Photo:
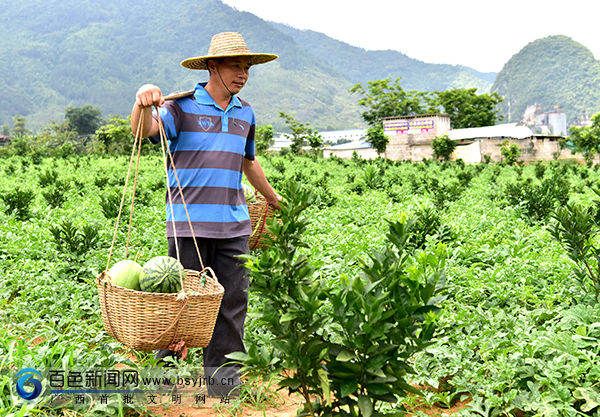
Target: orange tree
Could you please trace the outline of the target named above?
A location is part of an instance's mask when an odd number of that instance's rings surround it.
[[[578,152],[583,154],[586,161],[590,164],[596,154],[600,153],[600,112],[592,117],[592,125],[587,127],[570,127],[570,141],[574,144],[573,152]]]
[[[269,345],[250,345],[247,353],[235,353],[229,358],[241,361],[249,374],[268,376],[285,375],[280,384],[305,398],[303,415],[336,416],[375,416],[377,405],[383,402],[394,403],[409,392],[418,392],[406,379],[411,371],[410,360],[415,353],[422,350],[432,342],[439,302],[443,299],[439,294],[445,283],[445,247],[440,243],[432,253],[416,252],[410,241],[417,219],[398,221],[389,225],[388,245],[363,262],[360,275],[353,277],[342,276],[338,285],[330,286],[318,277],[318,267],[300,250],[306,246],[301,238],[309,222],[303,212],[312,202],[312,193],[293,182],[288,182],[279,215],[281,222],[271,220],[268,229],[276,238],[266,238],[270,247],[258,255],[245,256],[252,283],[250,291],[261,303],[254,316],[269,341]]]

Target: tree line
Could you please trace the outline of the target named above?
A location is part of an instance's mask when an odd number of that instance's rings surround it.
[[[51,122],[38,133],[34,133],[27,127],[26,118],[21,115],[14,115],[12,128],[7,125],[2,126],[1,134],[11,138],[9,146],[0,147],[0,156],[20,155],[49,156],[65,157],[74,154],[101,153],[129,154],[132,150],[134,136],[131,131],[129,116],[111,115],[107,120],[103,118],[100,108],[89,104],[81,107],[74,107],[70,106],[65,109],[63,122]],[[256,153],[264,153],[274,142],[274,134],[272,125],[257,126],[255,137]],[[161,147],[147,146],[142,148],[144,153],[159,152]],[[307,126],[300,122],[299,126]],[[294,119],[290,116],[290,122]]]
[[[386,117],[434,113],[444,113],[449,115],[452,129],[489,126],[504,118],[498,114],[497,106],[503,99],[497,93],[477,94],[475,88],[467,89],[459,88],[442,91],[427,92],[403,90],[399,78],[393,81],[389,79],[369,81],[366,86],[357,83],[349,92],[362,95],[357,103],[364,109],[361,115],[368,126],[367,139],[380,155],[384,153],[389,139],[383,132],[382,119]],[[65,109],[65,122],[52,122],[43,128],[41,133],[34,134],[27,128],[25,116],[14,115],[12,129],[6,125],[1,128],[2,135],[13,136],[11,146],[0,148],[0,154],[12,154],[67,155],[75,153],[130,153],[134,140],[131,130],[129,117],[111,116],[105,120],[100,109],[90,104],[79,108],[70,106]],[[284,135],[292,141],[288,151],[294,154],[301,154],[308,145],[314,155],[320,155],[324,137],[307,122],[302,122],[283,112],[279,112],[290,132]],[[562,146],[569,146],[574,152],[583,154],[589,164],[600,151],[600,113],[592,117],[592,124],[587,127],[571,127],[569,138],[561,141]],[[255,138],[256,153],[265,153],[274,143],[273,125],[257,126]],[[447,161],[457,145],[446,134],[433,140],[434,156]]]
[[[358,83],[349,91],[362,95],[357,104],[363,107],[362,118],[369,126],[367,133],[367,141],[371,143],[379,155],[384,153],[389,139],[383,132],[382,118],[387,117],[433,113],[444,113],[450,116],[451,128],[455,129],[476,127],[493,126],[504,117],[499,114],[498,105],[504,100],[498,93],[486,94],[477,94],[475,88],[466,89],[460,88],[432,92],[406,91],[402,88],[399,78],[393,81],[389,79],[368,82],[366,87]],[[582,127],[571,127],[569,139],[561,139],[561,147],[569,146],[573,153],[581,153],[590,165],[595,156],[600,153],[600,112],[592,117],[590,126]],[[432,145],[435,157],[448,160],[457,145],[446,134],[434,139]],[[502,153],[508,160],[517,160],[518,147],[504,143]]]
[[[383,80],[369,81],[366,87],[359,83],[354,86],[350,91],[361,95],[358,104],[365,109],[361,115],[369,127],[367,132],[368,140],[380,155],[384,153],[389,139],[383,132],[382,119],[386,117],[438,113],[444,113],[450,116],[451,128],[456,129],[474,127],[492,126],[504,117],[498,114],[497,106],[503,99],[497,93],[487,94],[476,94],[477,88],[458,88],[441,91],[428,92],[411,90],[407,92],[401,85],[400,78],[393,80],[388,78]]]
[[[65,109],[63,122],[53,121],[41,129],[40,133],[33,133],[27,126],[25,117],[21,115],[14,115],[12,128],[6,125],[2,127],[2,134],[12,137],[10,145],[0,149],[0,155],[8,155],[12,154],[46,156],[66,156],[79,153],[123,153],[130,152],[134,141],[131,132],[129,118],[123,118],[119,116],[110,116],[108,120],[104,120],[100,108],[89,104],[81,107],[75,107],[69,106]]]

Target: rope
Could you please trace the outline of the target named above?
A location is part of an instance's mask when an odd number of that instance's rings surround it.
[[[170,345],[174,343],[177,332],[177,328],[179,323],[179,320],[187,303],[187,296],[183,301],[179,310],[175,318],[169,326],[165,330],[152,340],[150,341],[144,339],[140,339],[142,342],[147,343],[154,345],[160,341],[164,335],[176,326],[171,342],[168,344]]]
[[[175,167],[172,155],[169,148],[167,147],[169,157],[174,174],[178,187],[179,192],[181,197],[184,208],[192,236],[194,237],[193,241],[195,246],[201,267],[202,271],[205,269],[197,242],[195,238],[195,235],[188,210],[187,209],[187,205],[185,201],[183,193]],[[173,227],[175,228],[174,222]]]
[[[138,151],[134,181],[132,192],[132,198],[130,212],[130,216],[129,220],[127,237],[126,242],[126,246],[124,258],[127,259],[128,252],[130,239],[130,235],[132,226],[132,222],[134,205],[138,177],[139,169],[140,158],[141,152],[142,138],[138,138]],[[142,117],[143,119],[143,112]]]
[[[106,269],[104,270],[108,271],[118,230],[118,227],[122,213],[123,208],[130,175],[136,148],[139,139],[141,143],[141,132],[143,124],[144,112],[142,112],[136,131],[135,137],[134,144],[131,155],[127,174],[122,196],[118,213],[115,225],[115,228],[108,257]]]
[[[115,229],[112,240],[106,267],[105,271],[100,275],[100,279],[102,279],[104,284],[103,295],[103,301],[110,330],[112,335],[117,339],[117,334],[114,330],[107,301],[107,292],[111,285],[111,280],[105,278],[108,276],[107,272],[109,269],[112,254],[118,231],[118,227],[124,205],[125,197],[131,172],[133,161],[135,155],[136,147],[138,148],[138,161],[135,175],[133,195],[135,197],[135,189],[137,181],[137,176],[139,168],[139,160],[141,145],[141,129],[143,125],[144,113],[142,112],[136,131],[135,137],[124,187],[117,217],[115,225]],[[129,244],[129,240],[131,225],[131,219],[133,212],[134,197],[133,196],[130,216],[129,228],[127,238],[127,245],[125,259],[127,256],[127,249]]]
[[[176,254],[178,261],[180,261],[180,255],[176,229],[172,195],[171,188],[169,182],[167,160],[165,151],[165,147],[168,147],[166,136],[162,122],[157,110],[158,119],[160,140],[163,157],[164,166],[166,181],[167,194],[171,213],[171,219],[173,230],[175,248]],[[185,294],[182,272],[183,271],[179,270],[179,274],[182,291]],[[175,172],[175,168],[173,164],[173,168]]]
[[[206,270],[202,259],[189,213],[177,172],[171,151],[167,141],[163,123],[158,112],[157,113],[157,118],[159,126],[159,132],[160,136],[161,148],[163,155],[165,173],[167,190],[171,213],[171,219],[177,258],[180,262],[180,255],[176,229],[174,212],[173,207],[173,199],[169,180],[167,154],[172,167],[174,176],[176,180],[178,192],[181,198],[188,223],[192,236],[193,241],[198,257],[202,271]],[[180,270],[180,279],[182,287],[182,292],[184,287],[183,278]]]

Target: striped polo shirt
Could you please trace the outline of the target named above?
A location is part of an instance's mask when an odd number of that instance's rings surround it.
[[[204,88],[206,83],[196,85],[194,96],[166,102],[159,110],[181,187],[192,225],[194,234],[190,230],[185,210],[170,161],[168,161],[168,178],[173,200],[172,207],[167,194],[166,209],[166,228],[168,237],[174,237],[173,218],[177,237],[188,237],[192,236],[210,238],[231,238],[251,234],[251,227],[248,210],[242,188],[243,158],[254,160],[254,152],[255,115],[249,104],[233,95],[226,110],[219,106]],[[152,142],[158,142],[158,137],[154,137]]]

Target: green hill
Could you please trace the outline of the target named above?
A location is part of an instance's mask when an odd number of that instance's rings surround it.
[[[428,91],[445,90],[450,88],[477,87],[480,93],[489,92],[497,73],[482,73],[467,67],[454,65],[425,63],[411,58],[400,52],[389,50],[369,51],[328,37],[321,33],[309,30],[299,30],[283,24],[273,24],[281,31],[288,34],[309,53],[328,63],[339,72],[341,76],[354,83],[383,79],[401,77],[403,88],[410,90]]]
[[[278,61],[251,69],[251,80],[240,95],[252,104],[256,111],[259,124],[273,123],[277,129],[283,126],[279,111],[291,114],[301,121],[307,121],[320,130],[363,126],[356,102],[358,98],[347,91],[356,83],[389,77],[402,77],[405,88],[431,91],[445,88],[472,86],[487,90],[495,74],[482,74],[468,68],[446,65],[425,64],[394,51],[367,51],[336,41],[316,32],[300,31],[265,21],[249,13],[238,11],[216,0],[183,0],[164,2],[133,0],[126,2],[115,0],[29,0],[15,1],[0,0],[0,35],[3,41],[0,52],[3,69],[0,73],[0,125],[11,124],[14,114],[26,115],[28,128],[38,128],[53,120],[62,121],[65,107],[90,104],[100,107],[105,114],[129,114],[135,92],[140,85],[149,82],[159,85],[165,93],[190,89],[196,82],[207,80],[206,73],[187,70],[178,65],[183,58],[205,54],[212,34],[223,31],[240,31],[254,51],[278,53]]]
[[[600,61],[596,60],[590,50],[566,36],[556,35],[531,42],[509,60],[498,74],[492,89],[505,97],[500,109],[507,117],[510,109],[510,121],[519,121],[528,105],[540,105],[544,111],[551,111],[554,105],[561,107],[565,112],[570,123],[587,118],[600,110]]]

